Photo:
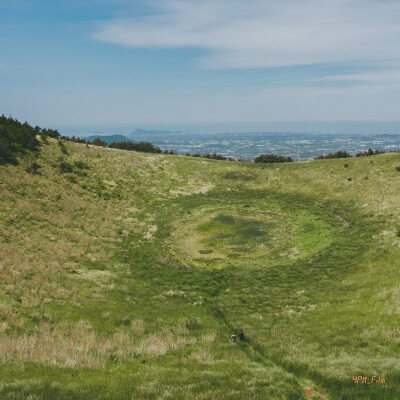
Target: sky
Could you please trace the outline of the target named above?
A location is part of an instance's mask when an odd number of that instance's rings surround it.
[[[0,113],[45,126],[69,128],[78,127],[97,128],[119,126],[165,126],[173,124],[279,121],[400,121],[400,0],[126,0],[0,0]]]

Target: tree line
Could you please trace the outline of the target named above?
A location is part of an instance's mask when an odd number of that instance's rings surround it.
[[[334,153],[330,153],[313,158],[316,160],[321,159],[325,159],[346,158],[350,158],[354,156],[349,152],[340,150]],[[368,150],[356,153],[354,157],[370,156],[374,155],[383,154],[386,152],[382,150],[374,150],[370,148]]]
[[[1,114],[0,121],[0,164],[10,163],[13,164],[18,164],[17,157],[29,151],[38,151],[41,144],[37,139],[37,135],[42,131],[37,127],[33,127],[26,122],[22,124],[15,119],[6,117]]]

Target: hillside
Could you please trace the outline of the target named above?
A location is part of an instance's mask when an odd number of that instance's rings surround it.
[[[355,158],[269,165],[219,161],[170,155],[136,153],[67,142],[63,148],[51,137],[38,154],[26,154],[17,165],[0,165],[0,399],[176,399],[400,399],[399,327],[400,301],[399,271],[400,263],[400,171],[400,153]],[[370,384],[354,383],[353,376],[382,377],[386,383]],[[229,338],[234,332],[238,337],[234,344]]]

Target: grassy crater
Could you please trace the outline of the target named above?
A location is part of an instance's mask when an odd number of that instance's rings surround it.
[[[173,246],[176,256],[183,261],[213,268],[223,268],[227,266],[245,263],[246,266],[267,266],[273,264],[286,264],[298,259],[310,257],[315,253],[327,247],[331,242],[331,226],[320,218],[306,211],[283,211],[277,204],[261,202],[248,207],[232,204],[222,207],[201,208],[194,211],[178,223],[178,228],[173,236]]]

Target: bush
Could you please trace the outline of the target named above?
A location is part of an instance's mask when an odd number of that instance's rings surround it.
[[[106,147],[107,145],[107,143],[99,138],[94,139],[92,142],[89,142],[93,145],[102,147]]]
[[[78,143],[84,144],[87,143],[86,140],[78,137],[73,136],[71,137],[65,136],[61,136],[60,140],[66,141]]]
[[[400,237],[400,226],[397,231],[397,237]]]
[[[40,175],[39,169],[42,167],[38,164],[39,163],[33,162],[26,170],[26,172],[31,174],[34,175]]]
[[[261,154],[261,155],[255,158],[254,161],[256,163],[275,163],[292,162],[294,161],[292,157],[288,157],[272,154]]]
[[[322,155],[314,158],[317,160],[318,159],[328,159],[345,158],[349,158],[353,156],[349,153],[350,152],[340,150],[334,153],[329,153],[325,155]]]
[[[88,164],[82,161],[75,161],[74,163],[74,167],[78,168],[76,169],[85,170],[89,170],[90,168]]]
[[[186,156],[191,157],[205,158],[210,159],[228,161],[236,161],[235,159],[230,157],[226,157],[216,153],[208,153],[203,155],[199,153],[189,154],[191,153],[186,153]]]
[[[136,143],[132,142],[114,142],[109,145],[110,148],[115,148],[124,150],[141,152],[150,153],[162,153],[162,151],[159,147],[155,147],[155,146],[148,142],[140,142]]]
[[[202,156],[205,158],[217,160],[227,160],[227,157],[225,157],[219,154],[215,153],[208,153]]]
[[[39,127],[35,127],[35,128],[38,132],[40,134],[44,136],[45,136],[53,138],[58,139],[62,136],[60,134],[57,130],[49,129],[40,129]]]
[[[40,138],[42,142],[42,143],[47,145],[49,144],[49,140],[48,140],[47,136],[41,135]]]
[[[66,175],[66,179],[70,182],[76,184],[78,181],[75,175]]]
[[[74,171],[73,165],[65,161],[61,161],[60,164],[60,169],[61,173],[73,173]]]
[[[400,166],[396,166],[396,171],[399,172],[400,172]]]
[[[384,152],[386,151],[378,150],[374,150],[370,148],[366,151],[362,152],[358,152],[356,155],[356,157],[367,156],[382,154],[386,153]]]

